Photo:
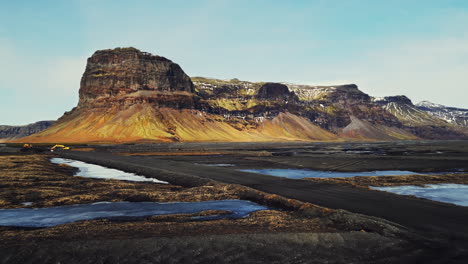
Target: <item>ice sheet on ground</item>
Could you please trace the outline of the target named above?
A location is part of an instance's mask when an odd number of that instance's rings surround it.
[[[208,220],[224,218],[243,218],[255,211],[268,209],[267,208],[252,202],[244,200],[218,200],[216,201],[190,202],[164,203],[146,202],[131,203],[133,202],[101,202],[90,204],[85,204],[45,208],[0,209],[0,226],[42,227],[47,227],[79,221],[102,218],[121,217],[138,217],[158,215],[177,214],[185,214],[196,213],[207,210],[220,210],[233,212],[232,214],[220,215],[215,217],[211,216],[196,218],[199,220]]]
[[[344,177],[367,176],[390,176],[407,175],[428,174],[409,171],[390,170],[384,171],[358,172],[340,172],[324,171],[312,170],[290,169],[243,169],[240,171],[250,172],[268,175],[289,178],[293,179],[312,178],[331,178]]]
[[[59,158],[52,158],[51,162],[59,164],[66,164],[70,166],[75,167],[79,169],[78,173],[75,174],[75,176],[79,176],[91,178],[108,179],[112,179],[128,181],[147,182],[152,182],[157,183],[168,184],[168,182],[163,181],[153,178],[149,178],[131,173],[125,172],[120,170],[108,168],[101,166],[97,165],[69,159]]]
[[[460,184],[428,184],[423,187],[421,186],[408,185],[404,186],[378,187],[369,187],[372,189],[390,192],[402,195],[413,195],[417,197],[424,198],[437,201],[454,204],[462,206],[468,206],[468,185]]]

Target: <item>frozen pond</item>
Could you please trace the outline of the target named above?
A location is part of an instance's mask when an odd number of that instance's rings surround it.
[[[180,214],[186,214],[197,213],[206,210],[223,210],[232,212],[232,214],[202,217],[197,217],[196,220],[207,220],[225,218],[242,218],[255,211],[262,210],[266,210],[267,208],[252,202],[243,200],[220,200],[216,201],[192,202],[163,203],[147,202],[130,203],[132,202],[105,202],[45,208],[38,208],[32,209],[28,208],[12,209],[0,209],[0,226],[40,227],[48,227],[77,221],[116,217],[140,217],[157,215]]]
[[[150,182],[168,184],[168,182],[158,180],[154,178],[147,178],[143,176],[137,175],[133,173],[128,173],[120,170],[108,168],[101,166],[97,165],[69,159],[59,158],[52,158],[51,161],[52,163],[61,164],[66,164],[70,166],[78,168],[79,172],[74,175],[79,176],[91,178],[106,179],[112,179],[128,181],[146,182]]]
[[[409,171],[402,171],[394,170],[382,171],[360,172],[343,172],[321,171],[311,170],[289,169],[243,169],[240,171],[250,172],[268,175],[289,178],[293,179],[312,178],[331,178],[344,177],[367,176],[390,176],[407,175],[428,174],[426,173],[420,173]]]
[[[413,195],[417,197],[424,198],[437,201],[454,204],[462,206],[468,206],[468,185],[460,184],[428,184],[423,187],[410,185],[406,186],[377,187],[370,187],[371,189],[390,192],[402,195]]]

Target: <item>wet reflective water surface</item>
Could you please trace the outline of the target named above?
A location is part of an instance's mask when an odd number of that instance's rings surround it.
[[[125,172],[120,170],[108,168],[101,166],[80,161],[73,160],[69,159],[59,158],[52,158],[51,161],[52,163],[61,164],[66,164],[70,166],[78,168],[79,172],[74,176],[88,177],[86,178],[114,179],[127,181],[148,182],[160,183],[164,184],[168,184],[168,182],[163,181],[153,178],[149,178],[131,173]]]
[[[343,172],[323,171],[311,170],[289,169],[243,169],[240,171],[250,172],[268,175],[289,178],[293,179],[312,178],[333,178],[344,177],[367,176],[390,176],[407,175],[428,174],[409,171],[389,170],[382,171],[360,172]]]
[[[402,186],[380,187],[370,187],[371,189],[390,192],[402,195],[413,195],[417,197],[424,198],[437,201],[454,204],[462,206],[468,206],[468,185],[460,184],[428,184],[424,186],[416,186],[412,185]]]
[[[55,207],[45,208],[35,208],[5,209],[0,209],[0,226],[39,227],[47,227],[79,221],[103,218],[122,217],[139,217],[159,215],[178,214],[189,214],[196,213],[207,210],[219,210],[233,212],[230,214],[226,214],[195,218],[198,220],[208,220],[226,218],[242,218],[248,216],[250,213],[261,210],[266,210],[267,208],[252,202],[244,200],[218,200],[216,201],[190,202],[160,203],[152,202],[139,202],[135,203],[129,202],[103,202]]]

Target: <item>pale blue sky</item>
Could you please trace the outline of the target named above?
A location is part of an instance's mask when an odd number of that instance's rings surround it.
[[[95,50],[118,47],[133,46],[145,51],[164,56],[180,64],[187,74],[225,79],[232,78],[254,81],[276,81],[311,84],[330,84],[355,83],[365,92],[377,96],[405,94],[415,102],[427,100],[448,105],[468,108],[468,0],[343,0],[277,1],[273,0],[137,1],[95,1],[91,0],[75,1],[18,1],[0,0],[0,124],[25,124],[40,120],[55,119],[76,105],[80,79],[85,67],[86,60]]]

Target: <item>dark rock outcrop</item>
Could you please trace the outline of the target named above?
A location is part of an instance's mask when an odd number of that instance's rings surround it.
[[[294,92],[289,91],[289,89],[286,85],[279,83],[264,83],[258,90],[256,96],[255,94],[255,98],[265,100],[278,100],[293,101],[297,101],[298,99]]]
[[[403,95],[399,95],[397,96],[388,96],[380,98],[374,98],[374,102],[375,102],[380,105],[386,105],[393,102],[393,103],[404,104],[413,105],[412,101],[407,97]]]
[[[370,100],[370,96],[358,89],[358,86],[354,84],[346,84],[348,85],[333,86],[328,88],[334,89],[334,91],[324,96],[322,99],[323,100],[335,103],[345,104],[350,105],[354,105],[362,103],[368,103]]]
[[[128,101],[138,98],[151,98],[155,101],[168,101],[166,97],[158,100],[158,94],[170,92],[181,92],[194,93],[194,87],[190,77],[186,75],[179,65],[164,57],[152,55],[134,48],[117,48],[113,49],[96,51],[88,60],[86,69],[82,77],[79,95],[79,102],[78,107],[87,106],[96,102],[101,102],[110,99],[115,100],[124,98]]]

